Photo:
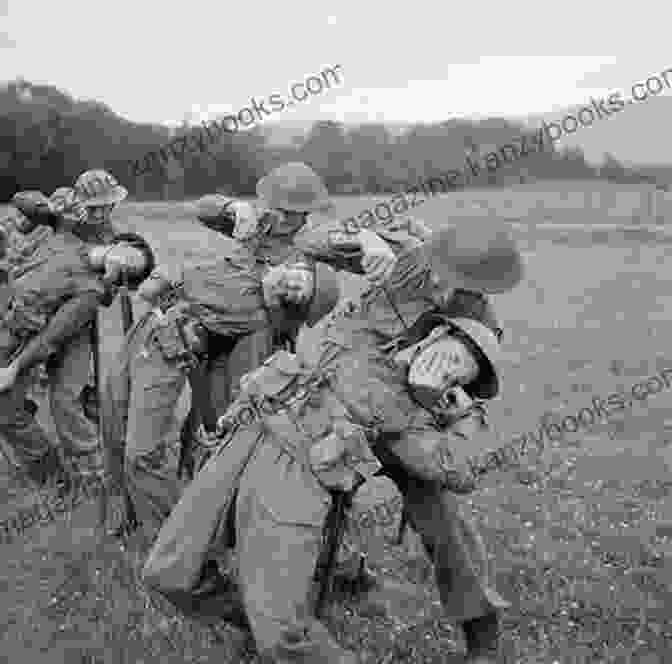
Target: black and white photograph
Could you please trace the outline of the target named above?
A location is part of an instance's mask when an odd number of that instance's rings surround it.
[[[191,3],[0,0],[0,663],[21,664],[672,664],[672,53],[668,53],[671,10],[665,3],[449,4],[433,1],[416,7],[379,2],[227,4],[195,0]]]

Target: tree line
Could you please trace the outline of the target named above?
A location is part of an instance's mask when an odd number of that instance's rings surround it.
[[[176,129],[158,124],[130,122],[99,102],[76,99],[53,86],[38,85],[19,79],[0,88],[0,202],[9,200],[16,191],[36,188],[46,193],[73,182],[85,169],[103,168],[114,174],[136,200],[192,198],[215,191],[231,195],[254,195],[256,180],[273,167],[287,161],[305,161],[323,176],[331,194],[388,194],[404,191],[414,184],[465,166],[465,159],[498,151],[502,146],[520,144],[521,139],[534,131],[504,119],[493,118],[480,121],[453,119],[438,123],[414,125],[401,134],[380,123],[350,126],[331,121],[316,122],[302,138],[289,145],[276,146],[268,142],[272,128],[261,127],[233,134],[224,132],[202,150],[183,151],[179,159],[157,160],[154,168],[132,168],[150,153],[166,153],[165,146],[193,135],[195,128],[185,123]],[[589,164],[580,148],[562,148],[550,143],[526,157],[505,163],[480,177],[477,186],[502,186],[541,179],[575,179],[598,178],[624,183],[655,182],[658,174],[625,166],[608,154],[600,167]]]

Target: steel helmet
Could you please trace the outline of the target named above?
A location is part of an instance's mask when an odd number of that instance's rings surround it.
[[[458,223],[435,230],[423,244],[423,250],[432,271],[442,284],[449,288],[463,289],[493,294],[511,291],[522,280],[524,273],[522,258],[516,244],[506,229],[471,219],[465,218]]]
[[[498,368],[501,362],[501,353],[500,344],[496,335],[489,327],[475,320],[468,318],[457,317],[446,319],[447,333],[464,341],[475,353],[479,362],[479,373],[477,379],[469,387],[468,391],[474,396],[481,399],[490,399],[498,395],[500,390],[500,380]]]
[[[259,180],[256,189],[258,197],[270,208],[301,212],[309,212],[326,209],[330,206],[329,194],[321,177],[305,164],[300,162],[290,162],[275,169]]]
[[[412,355],[407,360],[409,367],[412,362],[412,358],[417,356],[427,348],[448,336],[455,337],[464,342],[478,361],[479,371],[477,378],[464,388],[472,397],[483,399],[490,399],[498,395],[500,391],[500,381],[498,368],[501,360],[500,344],[497,335],[486,325],[471,318],[439,316],[433,316],[434,327],[413,349]]]
[[[196,203],[196,215],[198,220],[204,225],[212,230],[226,235],[232,237],[235,226],[236,218],[235,208],[233,207],[234,199],[220,194],[209,194],[200,198]]]
[[[77,197],[85,206],[89,207],[116,204],[122,201],[126,198],[128,193],[127,189],[120,185],[114,176],[101,169],[98,169],[85,172],[79,176],[74,186]]]

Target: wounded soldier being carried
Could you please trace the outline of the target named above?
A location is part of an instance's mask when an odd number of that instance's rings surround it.
[[[498,641],[499,612],[509,605],[488,583],[488,561],[481,538],[460,512],[459,495],[474,491],[476,482],[466,459],[490,444],[483,403],[498,394],[498,334],[487,323],[430,309],[391,341],[378,328],[367,307],[355,304],[337,309],[298,337],[295,355],[281,350],[241,382],[241,394],[225,414],[230,428],[220,447],[188,487],[158,535],[144,568],[144,581],[181,605],[199,589],[211,550],[230,547],[238,563],[230,581],[232,616],[239,612],[238,597],[260,653],[275,662],[358,662],[356,655],[341,648],[314,615],[314,572],[321,548],[324,525],[336,491],[346,491],[381,471],[393,480],[402,495],[410,523],[419,534],[432,561],[446,618],[462,624],[471,660],[489,662]],[[463,226],[438,230],[414,255],[425,257],[425,286],[415,292],[419,301],[448,288],[447,281],[490,287],[499,278],[499,293],[513,288],[523,276],[520,256],[505,232],[484,238],[481,230]],[[459,263],[454,253],[470,245],[471,257]],[[402,254],[396,270],[409,268]],[[394,304],[394,290],[385,296]]]

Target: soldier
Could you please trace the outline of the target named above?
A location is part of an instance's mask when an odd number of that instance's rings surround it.
[[[4,317],[11,300],[13,278],[20,273],[20,266],[28,262],[38,246],[54,233],[54,229],[48,226],[38,224],[33,220],[28,219],[16,206],[10,205],[4,209],[0,223],[5,243],[4,255],[1,260],[0,277],[1,281],[0,290],[0,318]],[[31,387],[34,391],[45,373],[43,364],[38,364],[32,371]],[[25,408],[27,412],[37,413],[38,403],[28,394],[25,401]],[[12,457],[11,462],[17,470],[21,468],[21,464],[17,462],[13,450],[5,445],[5,452]],[[40,195],[42,200],[46,202],[46,197]]]
[[[110,300],[122,274],[128,274],[132,287],[145,278],[153,266],[153,256],[148,248],[141,250],[122,241],[109,246],[91,247],[68,231],[55,232],[50,227],[49,232],[33,250],[28,261],[13,271],[8,307],[0,325],[0,433],[5,437],[29,475],[41,485],[51,479],[64,480],[67,475],[57,451],[35,419],[26,396],[31,380],[31,367],[52,357],[67,357],[71,343],[76,343],[102,303]],[[76,457],[80,472],[100,472],[101,462],[95,432],[91,432],[90,445],[85,445],[84,436],[63,440],[64,427],[60,427],[61,445],[71,444],[70,454]],[[53,395],[56,379],[52,381],[52,409],[56,418],[59,412],[71,420],[75,407],[59,410],[58,395]],[[59,370],[64,365],[57,361],[56,366]],[[69,386],[67,374],[63,379]],[[63,375],[64,368],[55,374]],[[87,356],[86,375],[89,368]]]
[[[96,390],[90,383],[93,344],[99,342],[91,335],[91,325],[97,316],[90,316],[76,334],[70,336],[67,344],[60,347],[58,353],[50,354],[46,366],[49,388],[49,406],[60,443],[60,450],[69,473],[73,478],[103,474],[103,462],[96,423],[87,416],[84,405]],[[131,233],[119,233],[110,220],[115,206],[126,198],[127,190],[119,184],[113,176],[101,169],[83,172],[77,180],[73,189],[62,187],[56,190],[48,200],[38,192],[21,192],[13,197],[14,202],[34,222],[53,228],[55,232],[73,235],[92,249],[122,242],[137,247],[148,261],[145,269],[152,270],[154,258],[150,247],[141,236]],[[101,306],[109,306],[116,292],[109,287],[100,302]]]
[[[259,267],[291,258],[325,262],[342,270],[365,276],[372,287],[380,285],[391,273],[397,258],[389,243],[399,248],[427,237],[428,231],[423,225],[412,220],[347,234],[347,247],[334,245],[333,239],[342,234],[342,223],[335,218],[333,205],[322,179],[307,165],[299,162],[291,162],[275,168],[257,183],[258,206],[256,212],[252,205],[216,194],[204,197],[198,202],[198,219],[213,230],[232,235],[240,244],[234,246],[236,256],[251,256]],[[199,419],[209,433],[215,432],[216,414],[224,412],[235,395],[241,377],[261,364],[275,349],[292,348],[299,326],[284,331],[267,328],[240,338],[233,349],[224,344],[226,352],[214,353],[209,357],[205,375],[194,372],[190,384],[199,397],[200,418],[195,417],[192,407],[183,427],[183,445],[195,435],[187,433]],[[350,576],[355,568],[362,571],[357,576],[359,588],[371,588],[375,583],[375,576],[368,570],[352,563],[359,557],[346,554],[342,561],[340,575]],[[209,343],[214,350],[219,342],[213,338]],[[319,226],[319,235],[313,232]]]
[[[149,534],[161,524],[179,498],[184,483],[178,479],[175,464],[171,464],[166,440],[173,422],[174,413],[188,374],[194,366],[204,363],[209,352],[226,355],[239,339],[267,327],[280,330],[290,328],[301,322],[314,323],[335,305],[340,292],[334,272],[327,266],[291,262],[268,268],[263,276],[247,262],[226,258],[184,269],[179,291],[147,313],[128,334],[116,360],[108,373],[102,404],[103,437],[113,484],[110,526],[121,526],[127,517],[123,490],[127,489],[140,521]],[[211,348],[212,339],[217,339],[217,347]]]
[[[373,317],[367,302],[335,311],[311,329],[303,330],[297,342],[297,355],[277,353],[244,381],[241,395],[226,414],[235,427],[215,455],[201,470],[161,529],[142,573],[146,582],[179,604],[197,612],[198,603],[184,599],[202,583],[202,567],[215,540],[234,546],[238,563],[237,576],[245,611],[260,652],[274,662],[357,662],[356,656],[343,650],[312,615],[311,582],[333,489],[352,489],[359,477],[371,477],[381,466],[402,494],[411,525],[418,531],[434,565],[444,613],[464,628],[470,661],[490,664],[498,642],[499,612],[510,605],[489,584],[484,546],[473,527],[461,514],[458,495],[474,491],[476,480],[465,461],[481,447],[489,447],[483,401],[498,395],[497,336],[488,323],[437,313],[451,297],[455,286],[500,293],[510,290],[522,279],[522,263],[515,247],[504,231],[485,238],[481,226],[463,225],[436,231],[426,244],[401,255],[390,281],[402,285],[405,275],[425,276],[416,286],[417,313],[424,305],[425,311],[390,342]],[[407,317],[412,301],[408,293],[399,300]]]
[[[322,179],[308,165],[298,162],[290,162],[274,169],[259,181],[256,188],[258,199],[256,210],[248,203],[237,201],[231,205],[236,208],[237,220],[232,235],[238,242],[236,255],[252,256],[257,265],[275,265],[287,260],[320,260],[331,264],[332,253],[326,245],[307,254],[297,249],[296,239],[305,233],[310,233],[312,225],[308,223],[311,214],[333,212],[333,207]],[[225,369],[211,374],[210,392],[213,397],[207,429],[214,431],[214,413],[223,413],[235,394],[240,378],[246,373],[254,369],[275,350],[282,347],[291,347],[298,329],[283,331],[261,330],[240,340],[229,356]],[[395,256],[386,243],[372,231],[355,235],[355,241],[361,253],[362,260],[356,269],[357,273],[364,274],[371,283],[379,283],[389,276],[394,265]],[[330,217],[325,226],[333,230],[340,228],[340,222]],[[337,268],[351,271],[351,264],[342,261]],[[226,381],[220,379],[226,374]]]
[[[217,413],[226,410],[231,399],[232,382],[229,370],[229,357],[232,351],[232,339],[228,337],[223,339],[217,334],[208,332],[208,354],[206,364],[191,373],[190,382],[192,393],[199,401],[197,414],[192,406],[183,428],[182,438],[185,443],[190,436],[194,436],[198,426],[202,425],[207,432],[215,432]],[[255,255],[246,253],[252,249],[233,239],[237,231],[256,227],[257,219],[257,211],[250,203],[218,194],[202,196],[196,203],[196,215],[199,222],[208,228],[233,240],[230,255],[237,256],[240,261],[248,260],[250,266],[264,267],[266,263],[258,262]],[[174,283],[166,269],[158,267],[138,293],[141,298],[153,305],[180,285],[179,281]],[[239,339],[239,343],[244,343],[243,339]]]
[[[124,187],[120,185],[114,176],[101,169],[94,169],[82,173],[77,179],[73,187],[76,199],[86,208],[86,214],[85,223],[78,228],[76,234],[85,242],[98,245],[110,243],[120,233],[112,221],[112,215],[117,205],[126,199],[128,192]]]

